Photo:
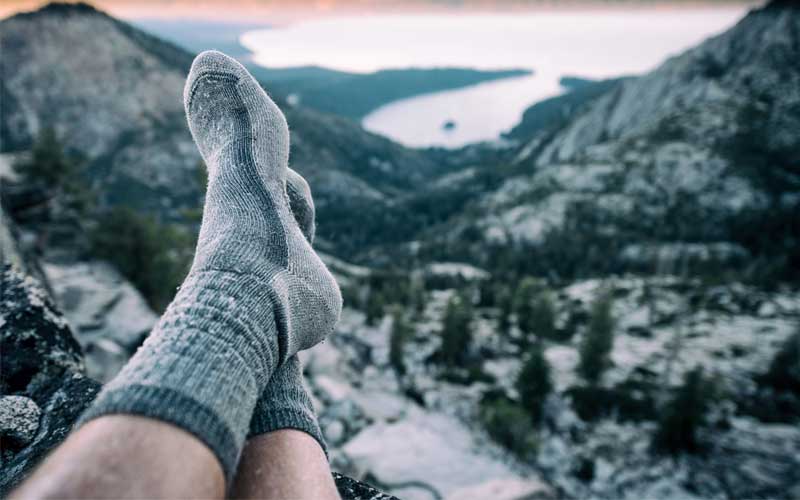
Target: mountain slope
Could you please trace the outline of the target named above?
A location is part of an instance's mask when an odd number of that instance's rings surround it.
[[[570,89],[566,93],[537,103],[525,110],[520,122],[505,135],[512,139],[518,139],[524,142],[544,129],[555,128],[569,122],[587,103],[609,92],[627,79],[625,77],[598,81],[585,81],[578,79],[566,77],[561,79],[561,85]],[[570,86],[573,81],[580,82]]]
[[[405,250],[399,243],[420,240],[422,258],[469,260],[481,265],[566,277],[632,269],[653,271],[664,254],[673,264],[691,252],[685,244],[697,244],[708,257],[738,269],[743,260],[755,266],[774,265],[773,273],[798,268],[796,221],[800,132],[799,10],[786,2],[754,11],[732,29],[667,62],[649,74],[617,83],[601,82],[532,108],[510,138],[517,143],[510,149],[467,148],[457,152],[411,150],[366,132],[351,121],[280,102],[292,130],[291,165],[309,179],[317,201],[321,242],[332,253],[376,261]],[[129,204],[178,219],[186,208],[197,208],[202,187],[197,174],[199,159],[185,125],[180,94],[191,55],[86,6],[57,5],[2,21],[2,93],[4,105],[0,127],[3,150],[24,149],[43,126],[53,126],[71,148],[89,157],[91,182],[102,189],[106,202]],[[518,243],[538,249],[514,249]]]
[[[733,28],[666,62],[651,73],[625,81],[580,107],[567,121],[552,127],[533,127],[527,135],[522,128],[512,137],[519,142],[507,159],[517,172],[471,205],[466,215],[449,221],[433,246],[447,244],[485,265],[496,255],[486,255],[487,244],[508,246],[513,241],[536,249],[522,252],[519,264],[531,272],[565,277],[629,270],[677,270],[679,265],[703,264],[711,273],[710,261],[763,280],[796,278],[800,262],[797,220],[800,176],[800,7],[781,2],[751,12]]]
[[[0,22],[0,43],[3,47],[1,92],[5,102],[0,124],[3,151],[25,150],[44,127],[52,127],[69,149],[88,158],[91,184],[102,188],[105,204],[123,203],[157,212],[168,218],[179,218],[184,209],[197,207],[203,187],[197,174],[200,160],[186,126],[182,105],[182,87],[192,56],[176,46],[153,37],[84,4],[52,4],[36,12],[14,16]],[[279,100],[292,130],[291,166],[308,178],[319,206],[382,206],[436,172],[436,164],[423,155],[366,132],[346,120],[292,107]],[[334,219],[328,224],[321,220],[320,237],[341,233]],[[357,222],[359,210],[351,210]]]
[[[777,104],[767,109],[770,125],[775,129],[774,145],[795,144],[800,123],[797,112],[784,112],[796,108],[800,102],[800,87],[797,66],[800,49],[800,29],[798,25],[798,7],[788,3],[774,3],[768,7],[754,11],[733,28],[670,60],[654,71],[640,78],[626,83],[614,94],[606,96],[589,111],[560,133],[558,138],[537,159],[538,164],[573,159],[582,149],[594,144],[652,133],[677,114],[688,114],[702,106],[705,117],[689,116],[695,120],[681,123],[693,140],[700,140],[708,133],[719,135],[721,124],[738,122],[734,112],[753,101],[766,106],[768,101]]]

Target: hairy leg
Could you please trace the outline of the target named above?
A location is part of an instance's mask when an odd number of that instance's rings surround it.
[[[175,426],[149,418],[127,415],[109,415],[91,421],[70,436],[55,452],[51,454],[26,482],[10,495],[12,499],[83,498],[224,498],[225,481],[221,466],[210,449],[194,436]]]
[[[303,499],[336,500],[340,498],[334,483],[327,459],[319,443],[307,433],[291,429],[284,429],[259,435],[249,440],[243,452],[237,475],[233,483],[231,498],[288,499]]]

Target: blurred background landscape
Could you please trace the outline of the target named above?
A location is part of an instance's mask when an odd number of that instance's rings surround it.
[[[290,165],[309,181],[317,208],[317,249],[341,285],[346,305],[336,334],[301,356],[335,469],[404,499],[663,498],[800,498],[800,8],[789,1],[755,2],[420,2],[98,1],[95,5],[10,0],[0,5],[0,245],[4,260],[41,281],[83,350],[79,370],[102,382],[112,378],[144,339],[189,269],[202,211],[206,172],[186,126],[180,93],[194,54],[213,47],[236,57],[256,76],[287,116],[292,135]],[[40,406],[35,364],[4,333],[2,394],[30,397]],[[3,465],[10,476],[35,439],[4,433]]]

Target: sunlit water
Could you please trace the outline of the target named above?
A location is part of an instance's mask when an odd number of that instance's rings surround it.
[[[296,23],[277,29],[253,31],[243,34],[240,42],[252,51],[256,62],[269,67],[316,65],[348,71],[365,72],[388,68],[457,66],[484,69],[527,68],[534,70],[534,75],[489,82],[458,90],[433,93],[393,102],[376,110],[363,119],[364,127],[410,146],[439,146],[456,147],[473,142],[494,139],[518,123],[524,110],[533,103],[560,93],[559,78],[565,75],[600,78],[639,73],[651,70],[666,59],[733,25],[747,10],[743,5],[713,8],[655,8],[628,10],[548,10],[509,14],[457,14],[379,15],[331,18]],[[455,122],[455,128],[446,131],[442,124],[449,120]]]

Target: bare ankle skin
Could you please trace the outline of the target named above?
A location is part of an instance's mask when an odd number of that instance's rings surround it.
[[[152,419],[129,415],[109,415],[89,422],[74,433],[43,462],[29,479],[11,494],[10,498],[16,500],[59,498],[149,498],[194,498],[212,499],[224,497],[225,483],[222,468],[215,456],[199,439],[177,427]]]
[[[336,500],[340,498],[331,474],[330,467],[322,449],[317,441],[306,433],[291,429],[285,429],[260,435],[249,440],[245,446],[231,490],[230,498],[255,498],[268,500],[303,499]]]

